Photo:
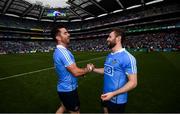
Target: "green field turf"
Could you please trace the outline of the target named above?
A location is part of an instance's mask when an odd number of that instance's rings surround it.
[[[57,79],[53,66],[52,57],[52,53],[37,53],[35,54],[22,54],[0,55],[0,112],[16,112],[18,113],[23,112],[34,113],[32,112],[50,113],[54,113],[59,106],[60,101],[56,92],[56,85]],[[138,72],[138,86],[133,91],[129,92],[129,101],[125,112],[180,112],[180,77],[179,73],[180,69],[180,52],[154,52],[150,53],[140,52],[136,52],[132,54],[137,58]],[[87,74],[85,78],[79,78],[79,87],[78,89],[80,98],[81,106],[81,112],[101,112],[100,97],[101,92],[103,83],[103,76],[95,73]],[[81,67],[85,66],[88,62],[94,63],[97,67],[102,67],[104,62],[105,56],[108,52],[76,52],[74,54],[77,64]],[[46,70],[30,74],[20,75],[16,74],[19,74],[41,70],[41,69],[52,68]],[[13,78],[6,78],[11,76]],[[13,77],[15,75],[17,76]]]

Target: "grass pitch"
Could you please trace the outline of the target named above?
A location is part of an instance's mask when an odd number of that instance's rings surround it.
[[[59,106],[60,101],[56,92],[56,87],[57,77],[53,68],[52,53],[38,53],[34,54],[20,54],[0,55],[0,113],[9,113],[13,112],[18,113],[24,112],[25,113],[54,113]],[[138,71],[138,86],[133,91],[129,92],[129,99],[127,107],[125,112],[180,112],[180,78],[179,74],[180,68],[180,52],[150,52],[152,53],[139,52],[131,53],[136,57],[137,61]],[[90,113],[94,112],[98,113],[102,111],[100,103],[100,95],[102,91],[103,81],[103,76],[98,74],[92,73],[86,74],[86,78],[79,78],[79,87],[78,89],[80,98],[81,106],[81,112],[86,112]],[[103,67],[104,62],[107,52],[74,52],[75,59],[79,67],[84,67],[88,62],[94,63],[98,67]],[[35,72],[33,72],[41,69],[51,68],[46,70]],[[27,73],[23,75],[18,75],[23,73]],[[29,75],[28,72],[32,72]]]

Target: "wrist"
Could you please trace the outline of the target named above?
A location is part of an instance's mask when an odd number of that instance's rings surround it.
[[[88,69],[89,68],[84,68],[84,70],[85,74],[89,72]]]
[[[113,92],[112,93],[113,97],[117,95],[116,91],[115,91]]]

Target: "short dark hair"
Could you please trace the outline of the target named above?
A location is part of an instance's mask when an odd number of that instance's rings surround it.
[[[115,33],[116,37],[121,36],[121,42],[123,45],[125,38],[125,33],[123,29],[117,28],[113,28],[112,31],[113,32]]]
[[[62,28],[67,28],[63,25],[56,25],[51,31],[51,37],[54,38],[52,39],[56,41],[56,37],[60,31],[58,30]]]

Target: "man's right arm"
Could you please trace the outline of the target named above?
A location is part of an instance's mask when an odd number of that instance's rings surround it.
[[[82,68],[76,67],[78,66],[74,63],[66,67],[70,73],[71,72],[75,77],[83,76],[85,74],[89,72],[88,68]]]
[[[60,49],[59,50],[58,56],[59,54],[58,58],[59,56],[60,59],[62,63],[71,74],[76,77],[82,76],[90,71],[88,69],[87,67],[85,68],[79,68],[76,64],[73,59],[75,57],[72,58],[68,52],[66,51],[68,50]]]

